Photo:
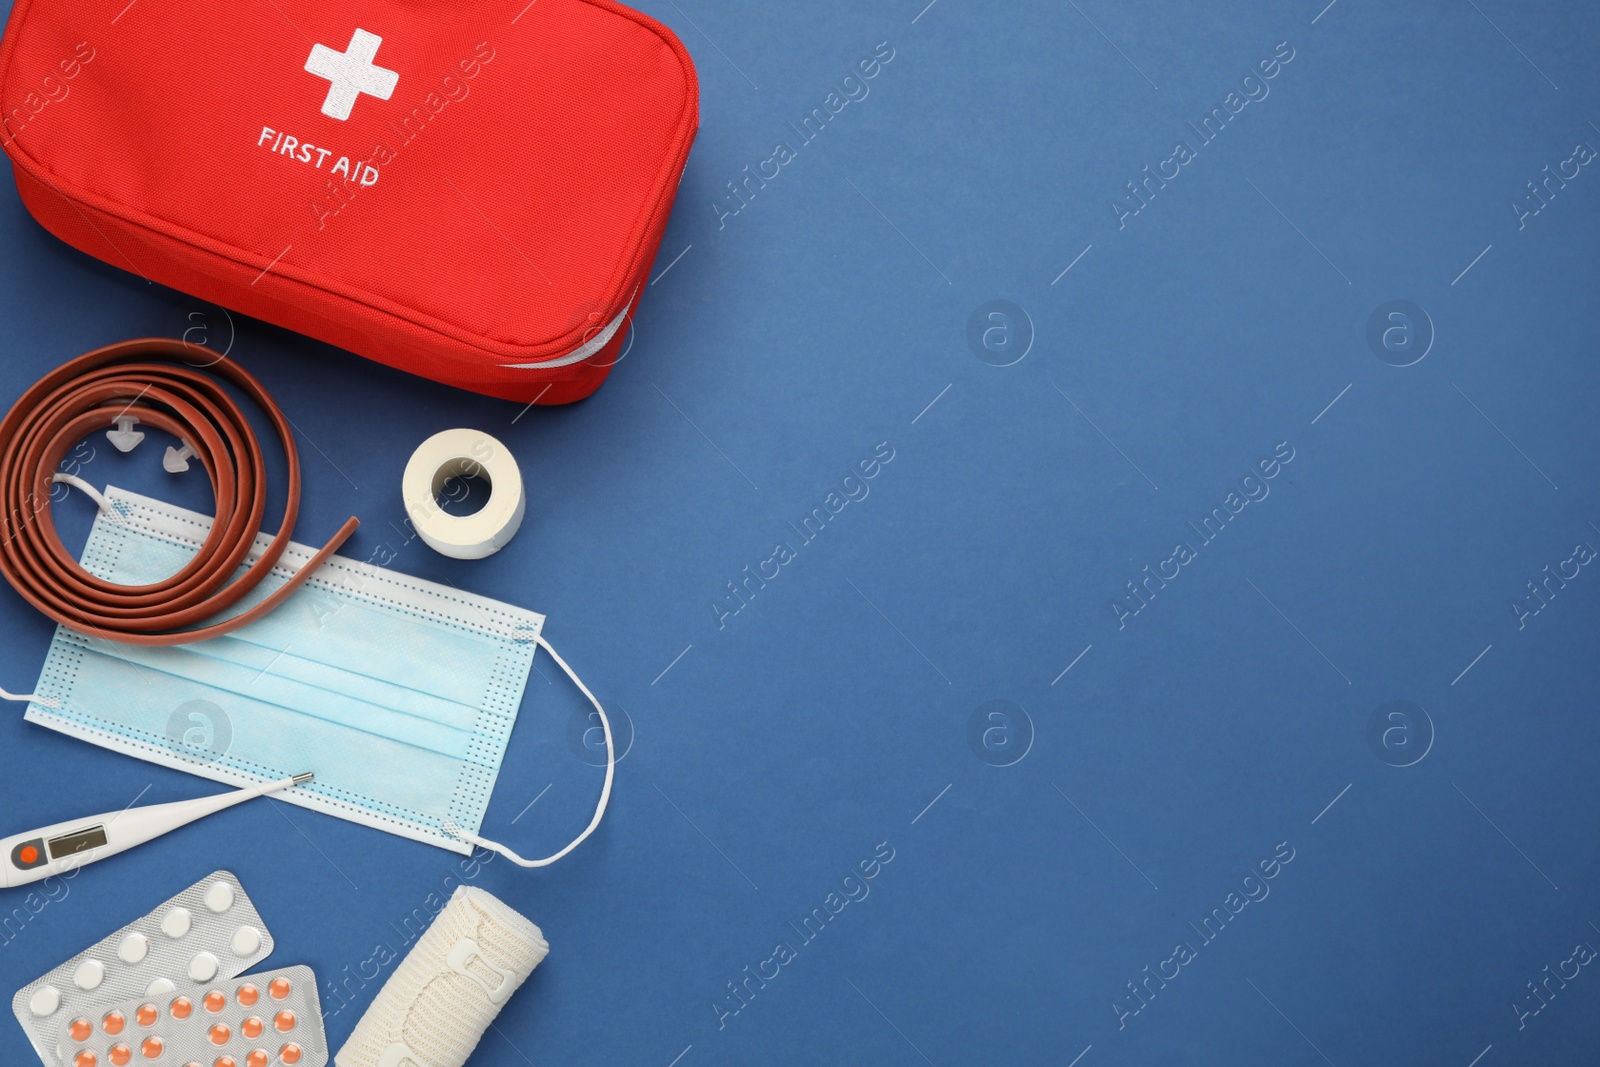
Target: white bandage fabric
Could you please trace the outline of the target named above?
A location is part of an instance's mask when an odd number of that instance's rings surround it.
[[[338,1067],[463,1067],[511,995],[521,986],[548,954],[549,947],[539,927],[481,888],[462,886],[390,978],[334,1060]]]

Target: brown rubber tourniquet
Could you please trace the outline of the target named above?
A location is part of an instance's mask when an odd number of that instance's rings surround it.
[[[229,360],[220,360],[204,374],[186,361],[196,347],[175,340],[145,339],[111,345],[75,358],[41,379],[16,402],[0,426],[0,571],[23,598],[50,618],[86,634],[135,645],[166,646],[207,639],[235,631],[280,606],[360,525],[354,516],[281,589],[239,616],[198,630],[183,629],[232,608],[271,571],[290,542],[299,507],[301,473],[291,427],[260,383]],[[91,575],[65,550],[50,514],[52,478],[65,454],[89,433],[111,427],[124,414],[190,444],[210,479],[216,502],[216,520],[195,558],[170,578],[145,586],[119,586]],[[211,375],[235,385],[266,413],[281,439],[287,461],[288,487],[283,520],[260,559],[235,582],[228,583],[259,535],[266,505],[265,469],[260,444],[239,406]]]

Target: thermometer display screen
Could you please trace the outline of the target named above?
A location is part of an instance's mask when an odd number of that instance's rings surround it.
[[[54,839],[48,842],[48,847],[51,858],[56,859],[76,854],[106,845],[108,841],[104,827],[97,826],[69,835]]]

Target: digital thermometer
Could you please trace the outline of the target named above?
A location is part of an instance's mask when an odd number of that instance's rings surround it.
[[[208,797],[137,808],[70,821],[19,834],[0,841],[0,885],[9,888],[30,884],[111,856],[164,835],[201,818],[255,798],[311,781],[314,775],[307,773],[275,782]]]

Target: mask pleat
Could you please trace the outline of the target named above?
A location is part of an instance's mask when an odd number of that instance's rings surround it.
[[[187,646],[144,648],[99,640],[61,629],[52,643],[38,691],[61,702],[59,709],[30,706],[29,718],[110,748],[224,781],[266,781],[314,770],[316,782],[281,795],[281,799],[460,851],[460,841],[441,832],[441,826],[480,827],[525,686],[543,616],[385,570],[336,558],[274,613],[226,637]],[[113,488],[106,491],[124,518],[96,518],[82,561],[91,572],[122,585],[148,582],[172,573],[189,560],[210,519]],[[268,595],[283,579],[273,576],[251,595]]]
[[[267,716],[290,732],[301,727],[299,722],[283,722],[282,715],[325,721],[351,731],[377,735],[394,742],[458,758],[465,759],[478,710],[372,680],[371,693],[358,696],[344,688],[320,686],[298,674],[305,664],[289,655],[261,655],[259,665],[198,652],[195,646],[146,648],[102,643],[85,647],[89,654],[126,662],[142,675],[152,671],[180,683],[201,676],[220,706],[244,708],[253,705],[271,709]],[[318,665],[308,665],[320,669],[325,679],[339,683],[338,671]],[[242,710],[229,713],[236,718],[246,713]]]

